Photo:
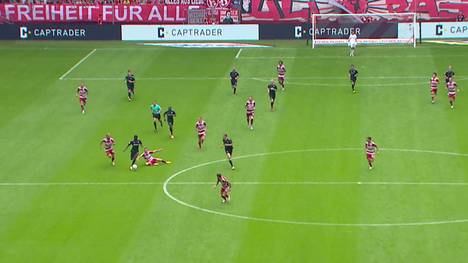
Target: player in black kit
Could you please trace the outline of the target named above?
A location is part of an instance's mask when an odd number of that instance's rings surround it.
[[[448,83],[451,77],[452,78],[455,74],[455,72],[453,70],[451,65],[449,65],[447,71],[445,73],[445,82]]]
[[[173,139],[174,137],[173,133],[174,117],[176,117],[176,112],[173,110],[171,106],[169,106],[167,111],[163,113],[164,121],[165,121],[169,124],[168,125],[170,133],[170,138]]]
[[[124,152],[131,146],[130,158],[132,162],[130,168],[130,170],[132,170],[132,166],[134,165],[139,154],[139,147],[143,145],[141,140],[139,140],[138,135],[134,135],[134,137],[132,141],[130,141],[124,150]]]
[[[126,76],[125,77],[125,81],[127,86],[128,94],[128,100],[131,101],[134,96],[135,92],[135,78],[133,73],[129,70]]]
[[[230,73],[230,75],[231,85],[233,90],[233,94],[236,94],[237,85],[238,77],[239,79],[239,74],[234,67],[233,69]]]
[[[271,109],[272,112],[274,109],[274,104],[276,96],[277,87],[273,79],[270,84],[269,84],[267,88],[270,101]]]
[[[233,147],[233,143],[231,139],[229,138],[227,134],[224,134],[223,139],[222,138],[225,151],[226,154],[229,162],[231,166],[231,169],[234,170],[235,168],[232,161]]]
[[[351,67],[349,71],[349,77],[351,82],[352,92],[354,93],[356,92],[355,87],[356,82],[357,78],[358,72],[353,64],[352,66],[351,64]]]

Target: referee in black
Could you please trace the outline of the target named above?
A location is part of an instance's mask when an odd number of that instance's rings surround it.
[[[231,86],[233,90],[233,94],[236,94],[237,84],[239,76],[239,74],[236,69],[237,68],[233,68],[233,69],[230,73]]]
[[[129,70],[126,76],[125,77],[125,81],[127,86],[128,94],[128,98],[129,102],[131,101],[135,94],[135,78],[133,73]]]
[[[351,67],[349,71],[349,77],[351,82],[352,92],[355,93],[356,93],[355,86],[357,79],[358,72],[353,64],[352,66],[351,64]]]
[[[227,134],[224,134],[223,139],[223,143],[225,151],[227,157],[232,170],[236,169],[235,168],[232,161],[233,147],[233,143],[231,139],[229,138]]]

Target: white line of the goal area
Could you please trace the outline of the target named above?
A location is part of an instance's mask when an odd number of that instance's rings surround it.
[[[94,49],[91,51],[79,61],[66,72],[58,79],[60,80],[64,80],[67,75],[69,74],[77,67],[93,54],[98,50],[96,49]]]

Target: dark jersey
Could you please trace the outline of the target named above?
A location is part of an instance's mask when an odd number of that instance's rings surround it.
[[[239,77],[239,73],[236,71],[234,70],[230,72],[230,76],[231,80],[235,80]]]
[[[269,84],[268,86],[268,90],[270,95],[275,95],[277,90],[277,86],[274,84]]]
[[[455,74],[456,73],[452,70],[450,69],[445,72],[446,81],[448,82],[448,79],[454,76]]]
[[[176,117],[176,113],[175,111],[171,109],[172,110],[166,110],[168,111],[164,112],[164,117],[167,118],[167,121],[172,123],[174,120],[175,115]]]
[[[349,70],[349,75],[351,80],[355,80],[357,79],[358,71],[355,69],[353,68]]]
[[[125,78],[127,85],[127,87],[132,88],[134,87],[135,78],[133,74],[129,75],[128,74]]]
[[[142,146],[143,145],[141,141],[142,140],[136,139],[137,140],[133,139],[135,140],[130,141],[128,145],[128,146],[132,146],[131,151],[134,152],[139,152],[139,146]]]
[[[223,138],[223,143],[225,148],[231,148],[233,147],[233,143],[231,139],[228,137],[227,138]]]

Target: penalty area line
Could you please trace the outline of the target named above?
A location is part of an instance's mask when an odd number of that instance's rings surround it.
[[[93,54],[98,50],[96,49],[94,49],[91,51],[84,57],[73,66],[58,79],[60,80],[64,80],[67,75],[69,74],[82,63]]]
[[[235,58],[235,59],[239,59],[240,55],[241,54],[243,49],[242,48],[240,49],[239,50],[236,55]]]

